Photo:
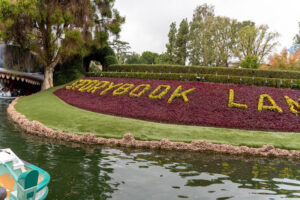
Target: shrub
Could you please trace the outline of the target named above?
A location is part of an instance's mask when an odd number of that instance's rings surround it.
[[[131,78],[146,79],[165,80],[169,80],[192,81],[212,82],[221,83],[227,83],[247,85],[265,86],[281,88],[295,88],[293,89],[299,88],[300,80],[296,79],[295,80],[289,79],[268,78],[258,77],[236,76],[215,75],[209,74],[201,74],[181,73],[183,74],[177,73],[157,73],[135,72],[106,72],[92,73],[90,72],[85,75],[92,77],[102,77],[125,78]]]
[[[241,65],[242,68],[246,68],[257,69],[260,65],[258,61],[258,60],[257,56],[253,55],[249,55],[245,57],[243,61],[242,59],[240,66]]]
[[[54,74],[54,85],[61,85],[72,81],[82,77],[84,74],[83,60],[80,56],[76,56],[69,59],[63,63],[58,65],[55,69]]]
[[[186,73],[209,74],[215,75],[238,76],[256,77],[271,78],[294,79],[300,79],[300,72],[294,71],[286,71],[255,69],[245,68],[239,69],[235,68],[219,67],[211,67],[191,66],[169,65],[152,65],[134,64],[132,65],[112,65],[105,71],[120,72],[136,72],[171,73]]]
[[[108,55],[110,56],[106,56],[104,59],[104,65],[109,67],[110,66],[118,63],[117,58],[113,55]]]

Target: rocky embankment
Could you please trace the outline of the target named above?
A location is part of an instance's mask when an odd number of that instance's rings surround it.
[[[134,148],[148,148],[153,149],[172,150],[199,151],[211,151],[221,153],[236,155],[248,155],[270,157],[296,157],[300,158],[300,151],[296,150],[287,150],[276,148],[270,145],[265,145],[260,148],[255,148],[244,146],[234,146],[226,144],[213,144],[207,141],[202,140],[196,141],[192,141],[191,143],[179,142],[172,142],[167,139],[163,139],[160,141],[144,141],[136,140],[132,134],[128,133],[124,134],[123,139],[113,139],[98,137],[91,133],[87,133],[83,135],[80,135],[72,133],[68,133],[57,130],[52,129],[35,120],[31,121],[29,120],[23,115],[16,111],[14,107],[18,99],[16,99],[7,107],[8,118],[16,124],[20,128],[26,132],[35,135],[43,137],[52,138],[65,141],[72,142],[88,144],[93,145],[110,145]]]

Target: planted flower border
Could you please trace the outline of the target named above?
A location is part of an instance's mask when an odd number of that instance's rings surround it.
[[[64,101],[74,106],[95,112],[158,122],[180,124],[246,129],[261,130],[291,131],[300,132],[300,119],[298,115],[300,108],[298,101],[300,94],[300,90],[285,89],[229,84],[197,82],[152,80],[117,78],[86,78],[56,91],[55,94]]]

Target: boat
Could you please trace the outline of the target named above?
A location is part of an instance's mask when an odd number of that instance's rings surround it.
[[[21,96],[1,96],[0,94],[0,100],[13,100]]]
[[[40,168],[34,165],[21,160],[11,149],[7,148],[8,149],[0,149],[0,187],[4,187],[7,191],[7,195],[5,200],[43,200],[47,197],[48,193],[48,188],[47,186],[50,181],[50,176],[47,172]]]

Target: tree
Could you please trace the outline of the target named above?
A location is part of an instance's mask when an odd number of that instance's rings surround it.
[[[258,27],[254,26],[247,26],[241,29],[238,34],[238,39],[235,54],[240,60],[245,60],[243,59],[247,56],[253,55],[251,56],[257,56],[258,60],[259,63],[263,62],[263,60],[273,49],[278,43],[274,40],[278,37],[278,33],[274,32],[268,32],[268,26],[266,25],[262,25]]]
[[[294,52],[293,53],[289,53],[287,49],[285,47],[281,52],[280,54],[276,53],[270,56],[269,57],[270,68],[272,69],[276,69],[293,70],[299,70],[300,66],[300,49],[298,49]]]
[[[177,35],[176,36],[175,51],[176,59],[175,57],[176,63],[176,64],[185,65],[188,54],[187,48],[188,42],[189,26],[187,20],[188,19],[183,19],[180,24]]]
[[[44,81],[42,89],[47,89],[53,87],[53,73],[55,66],[64,59],[77,54],[82,55],[87,54],[91,45],[102,47],[106,45],[110,34],[117,35],[120,31],[120,26],[125,20],[117,10],[113,9],[114,0],[70,0],[66,1],[56,0],[17,0],[13,1],[7,0],[0,0],[0,37],[7,44],[12,44],[20,47],[25,50],[30,50],[36,53],[40,61],[44,66]]]
[[[214,11],[214,7],[204,4],[196,8],[194,12],[193,18],[190,24],[189,43],[189,58],[190,64],[194,65],[215,66],[229,66],[229,60],[235,56],[237,46],[238,36],[239,31],[245,26],[254,25],[254,22],[248,21],[239,22],[235,19],[231,19],[227,17],[215,16]]]
[[[166,53],[162,53],[162,55],[161,53],[155,62],[157,64],[171,64],[169,63],[168,62],[168,55]]]
[[[220,17],[218,16],[214,18],[213,27],[214,32],[213,33],[213,44],[212,48],[214,48],[214,59],[213,64],[216,66],[221,66],[228,67],[229,65],[229,61],[234,55],[234,49],[236,45],[237,37],[237,33],[239,29],[239,25],[241,25],[235,19],[231,19],[227,17]]]
[[[171,22],[170,29],[168,34],[168,38],[169,42],[166,45],[167,50],[166,54],[167,62],[170,64],[175,64],[176,62],[176,54],[175,56],[176,48],[176,32],[177,34],[176,24],[174,21],[172,24]]]
[[[143,64],[156,64],[156,62],[159,56],[159,54],[149,51],[144,51],[146,52],[143,52],[140,58],[140,63]]]
[[[125,62],[126,57],[130,54],[129,49],[132,47],[130,47],[128,42],[123,41],[115,39],[116,40],[113,40],[111,44],[110,44],[115,51],[116,52],[116,56],[118,61],[118,63],[122,64],[126,63]]]
[[[214,7],[206,4],[202,5],[197,7],[194,12],[192,21],[190,24],[190,30],[189,37],[190,41],[189,46],[190,57],[189,58],[190,64],[195,65],[213,66],[214,55],[213,38],[214,29],[213,25],[214,19]]]
[[[140,55],[138,53],[132,52],[132,53],[126,56],[126,60],[125,63],[128,64],[140,64],[141,60],[140,62]]]
[[[296,44],[300,45],[300,30],[298,34],[296,34],[296,36],[294,38],[294,43],[296,46]],[[300,29],[300,21],[298,25],[299,27]]]

